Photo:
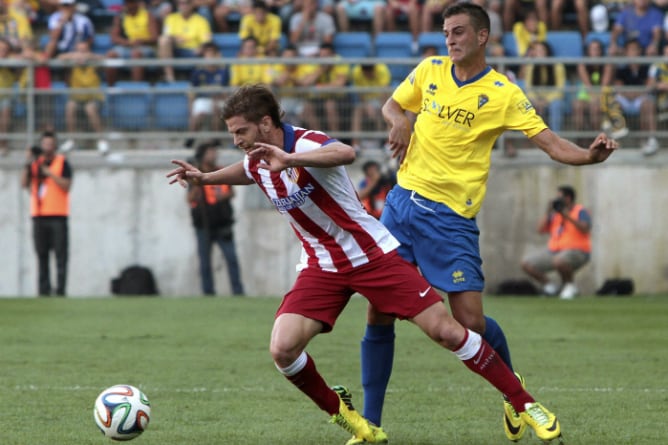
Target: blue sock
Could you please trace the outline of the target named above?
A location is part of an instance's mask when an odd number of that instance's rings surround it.
[[[361,376],[364,393],[364,405],[363,416],[380,427],[383,404],[392,369],[394,350],[394,324],[389,325],[367,325],[365,335],[361,343]]]
[[[498,354],[510,369],[513,370],[508,344],[505,335],[497,322],[493,319],[485,315],[486,325],[486,329],[483,337]]]

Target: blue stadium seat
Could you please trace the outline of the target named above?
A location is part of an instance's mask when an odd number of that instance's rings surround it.
[[[501,43],[504,49],[505,55],[508,57],[518,57],[517,45],[515,37],[512,32],[508,31],[503,33]]]
[[[92,51],[97,54],[105,55],[113,46],[110,34],[103,33],[95,34],[93,43],[92,47]]]
[[[345,58],[350,57],[370,57],[372,53],[372,40],[370,34],[366,32],[339,32],[334,35],[333,44],[335,53]]]
[[[409,58],[413,57],[412,48],[412,35],[408,32],[384,32],[378,34],[375,39],[375,56],[379,58]],[[412,65],[394,64],[389,64],[388,66],[392,75],[392,80],[393,84],[402,81],[410,72],[413,67]]]
[[[145,130],[149,128],[151,107],[150,102],[151,95],[149,82],[120,81],[107,90],[109,94],[108,99],[111,124],[114,128],[124,130]]]
[[[438,50],[438,55],[447,55],[447,48],[445,42],[445,38],[442,32],[422,32],[418,37],[418,55],[422,53],[425,47],[430,46],[435,46]]]
[[[219,48],[223,57],[228,58],[236,58],[238,54],[241,47],[241,40],[237,33],[216,33],[212,35],[212,40]]]
[[[583,40],[581,34],[576,31],[548,31],[546,40],[553,50],[553,55],[556,57],[583,57]]]
[[[610,32],[597,32],[591,31],[593,32],[589,32],[585,38],[584,45],[585,47],[588,46],[591,41],[596,40],[600,41],[603,45],[604,55],[606,52],[611,40],[611,36]],[[586,55],[586,49],[585,52]]]
[[[163,130],[184,130],[188,128],[189,106],[189,101],[187,92],[190,87],[190,83],[186,81],[179,81],[168,83],[159,83],[155,85],[153,100],[153,105],[154,127]]]

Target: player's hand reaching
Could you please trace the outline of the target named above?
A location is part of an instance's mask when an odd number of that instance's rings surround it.
[[[248,152],[247,154],[250,158],[264,160],[264,164],[262,163],[258,164],[258,168],[265,169],[274,172],[279,172],[289,167],[290,167],[289,160],[289,154],[278,147],[273,145],[259,142],[256,142],[253,149]]]
[[[410,121],[406,117],[405,121],[396,124],[391,127],[388,138],[388,144],[392,159],[395,158],[401,163],[402,162],[409,144],[412,130]]]
[[[176,160],[171,160],[172,163],[179,167],[169,172],[165,177],[173,179],[168,183],[170,184],[179,183],[182,187],[187,188],[189,182],[195,185],[199,185],[202,183],[202,179],[204,175],[201,171],[186,161]]]
[[[612,153],[615,150],[620,147],[617,141],[608,137],[605,133],[600,133],[589,146],[589,152],[591,161],[595,163],[602,162],[606,160]]]

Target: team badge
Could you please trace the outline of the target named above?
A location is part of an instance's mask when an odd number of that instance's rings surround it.
[[[489,102],[489,98],[487,95],[483,94],[482,94],[478,96],[478,109],[481,109],[485,104]]]
[[[290,181],[296,184],[298,183],[299,176],[299,172],[298,169],[294,168],[289,168],[285,170],[287,176]]]

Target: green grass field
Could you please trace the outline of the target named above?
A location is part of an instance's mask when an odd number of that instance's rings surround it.
[[[132,444],[196,444],[245,445],[343,444],[350,437],[338,427],[327,423],[328,417],[276,372],[268,352],[268,339],[278,298],[183,298],[119,298],[113,299],[0,299],[0,383],[0,445],[74,445],[111,444],[97,429],[92,417],[93,402],[101,389],[121,382],[141,387],[151,399],[153,414],[148,430]],[[585,298],[565,302],[552,299],[486,298],[486,310],[502,324],[510,342],[515,368],[525,375],[529,390],[560,417],[566,445],[587,444],[668,444],[668,297],[636,297],[628,298]],[[398,324],[395,366],[384,413],[384,426],[393,445],[510,444],[503,434],[501,397],[484,380],[468,371],[453,355],[431,343],[415,326],[403,321]],[[346,384],[352,391],[358,407],[362,407],[358,345],[364,330],[365,301],[354,297],[332,333],[316,338],[308,349],[329,384]],[[535,438],[526,437],[521,443],[539,443]]]

